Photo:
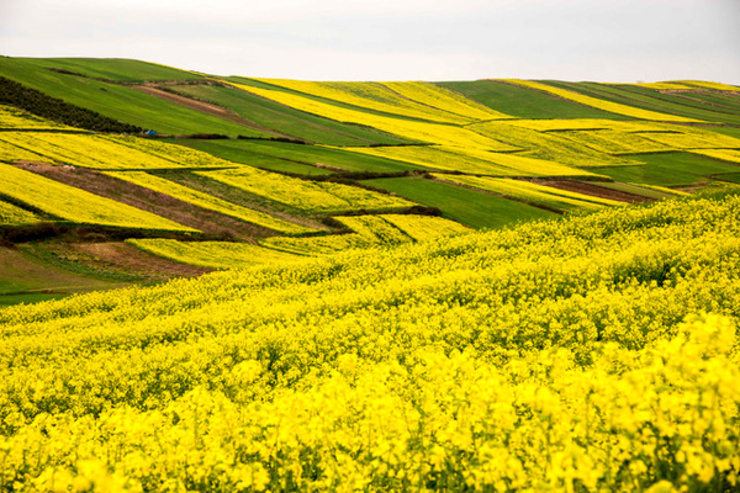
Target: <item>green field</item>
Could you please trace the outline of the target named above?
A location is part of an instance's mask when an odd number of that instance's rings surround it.
[[[171,142],[180,144],[207,152],[227,160],[262,168],[308,175],[333,173],[339,171],[385,173],[417,170],[422,168],[413,164],[332,148],[273,141],[249,140],[168,140]],[[317,164],[332,167],[329,169],[316,167]]]
[[[363,181],[363,183],[389,191],[424,205],[439,208],[443,216],[475,228],[496,228],[518,221],[525,221],[554,216],[553,213],[522,203],[436,181],[420,178],[388,178]]]
[[[727,163],[707,157],[686,152],[672,152],[668,153],[639,154],[631,156],[638,160],[647,164],[640,166],[630,166],[610,168],[599,168],[598,172],[618,181],[664,186],[683,186],[706,180],[709,175],[740,171],[740,166]]]
[[[724,122],[736,125],[740,124],[740,96],[734,106],[734,112],[716,111],[712,106],[700,105],[684,96],[660,93],[646,88],[631,86],[617,86],[594,83],[574,83],[555,81],[541,81],[547,84],[605,100],[688,118],[693,118],[710,122]]]
[[[495,80],[480,80],[476,81],[444,82],[436,82],[440,86],[455,91],[471,99],[487,106],[497,111],[521,118],[599,118],[623,120],[625,117],[585,106],[565,100],[537,91]]]

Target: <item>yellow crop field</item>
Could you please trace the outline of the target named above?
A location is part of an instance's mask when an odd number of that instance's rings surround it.
[[[176,167],[174,163],[119,143],[115,137],[91,135],[32,132],[3,132],[0,136],[1,141],[41,155],[43,161],[60,163],[83,167],[101,169],[151,169]]]
[[[42,221],[36,214],[6,202],[0,200],[0,225],[21,225],[34,224]]]
[[[533,81],[514,79],[506,79],[505,82],[546,92],[565,99],[613,113],[646,120],[681,122],[696,122],[698,120],[671,115],[642,109],[599,99],[574,92]]]
[[[599,152],[607,154],[618,154],[663,152],[676,149],[672,145],[660,142],[651,138],[652,133],[638,134],[640,133],[630,133],[608,130],[597,130],[593,131],[570,131],[558,132],[562,136],[571,139],[575,145],[587,146]]]
[[[533,124],[525,120],[521,121],[501,122],[490,122],[472,125],[467,128],[486,136],[501,140],[527,150],[517,155],[556,162],[565,165],[576,167],[616,166],[621,165],[634,165],[635,161],[630,161],[601,152],[591,148],[581,143],[575,142],[564,133],[539,131],[535,128],[528,128]],[[552,121],[553,128],[562,126],[561,121]],[[594,125],[602,126],[600,121]],[[547,123],[552,120],[542,120]],[[590,127],[591,123],[585,124]]]
[[[286,262],[293,262],[302,258],[294,255],[246,243],[218,242],[209,241],[197,242],[187,242],[165,239],[131,239],[126,241],[140,249],[158,256],[186,264],[221,270],[238,269],[262,265],[273,265]]]
[[[299,234],[317,230],[310,228],[282,220],[261,212],[237,205],[214,196],[201,192],[166,179],[162,178],[140,171],[126,171],[124,172],[106,172],[105,174],[133,183],[142,187],[168,195],[209,210],[214,211],[287,234]]]
[[[351,230],[374,243],[390,245],[402,243],[410,241],[412,238],[381,216],[363,215],[365,216],[355,216],[335,217],[335,219]]]
[[[363,108],[401,116],[445,123],[463,124],[472,121],[469,118],[410,100],[378,83],[370,82],[318,82],[276,79],[256,79],[269,84],[289,89],[303,93]]]
[[[0,410],[1,437],[0,486],[6,490],[51,491],[583,491],[737,491],[740,472],[740,366],[738,336],[740,277],[740,197],[730,193],[721,196],[664,201],[642,207],[613,208],[590,214],[379,249],[224,272],[154,286],[95,293],[52,302],[0,309]]]
[[[475,149],[456,148],[441,146],[402,146],[396,147],[350,148],[355,152],[403,161],[433,169],[457,171],[468,173],[502,176],[594,176],[590,172],[560,164],[552,161],[543,160],[517,154],[487,152]]]
[[[54,130],[78,130],[71,127],[47,120],[10,106],[0,105],[0,129],[6,130],[11,129],[22,129],[45,130],[53,129]]]
[[[436,174],[436,178],[496,193],[505,196],[523,200],[529,203],[548,206],[560,210],[596,210],[606,206],[624,205],[623,203],[616,201],[558,189],[520,180],[458,175],[442,175]]]
[[[676,149],[708,149],[717,148],[740,149],[740,139],[714,132],[698,130],[693,129],[689,132],[677,132],[677,131],[662,133],[649,133],[641,134],[646,138],[661,143]]]
[[[444,236],[472,231],[469,228],[457,222],[439,217],[431,216],[392,214],[386,214],[379,217],[381,217],[401,230],[416,241],[424,241]]]
[[[260,240],[260,244],[265,247],[293,254],[305,256],[323,256],[335,254],[339,252],[360,248],[365,249],[377,245],[377,242],[357,233],[350,233],[348,234],[337,234],[299,238],[275,237]]]
[[[442,87],[426,82],[383,82],[382,85],[405,98],[413,100],[427,106],[431,106],[444,111],[462,116],[471,120],[513,119],[513,117],[494,110]]]
[[[10,165],[0,163],[0,193],[37,208],[59,218],[78,223],[146,229],[191,231],[195,230],[148,212],[88,192],[38,175],[34,173],[16,168]]]
[[[625,121],[598,119],[575,118],[573,119],[551,119],[529,120],[517,120],[507,121],[506,124],[523,127],[541,132],[573,130],[611,130],[625,132],[675,131],[677,126],[653,122],[635,121]]]
[[[315,182],[288,177],[247,167],[229,169],[197,172],[197,174],[208,177],[234,187],[304,211],[316,213],[329,213],[358,210],[378,210],[408,207],[416,205],[404,199],[347,185],[329,182]]]
[[[655,82],[651,83],[645,83],[623,84],[618,85],[627,85],[647,88],[657,90],[690,90],[693,88],[687,85],[671,82]]]
[[[368,126],[409,139],[422,142],[445,145],[471,147],[494,151],[507,152],[516,148],[461,127],[436,123],[406,120],[387,116],[383,116],[338,106],[278,90],[258,88],[236,84],[232,84],[236,87],[299,110],[334,120]]]
[[[3,134],[0,134],[0,161],[3,162],[10,163],[14,161],[20,161],[24,160],[29,161],[49,161],[50,159],[44,157],[26,148],[16,145],[10,141],[3,140]]]
[[[708,81],[688,80],[681,80],[677,81],[671,81],[674,82],[692,86],[703,89],[708,89],[722,91],[732,91],[736,92],[740,91],[740,87],[721,83]]]
[[[706,156],[721,160],[740,164],[740,150],[734,149],[698,149],[694,150],[691,150],[692,153]]]

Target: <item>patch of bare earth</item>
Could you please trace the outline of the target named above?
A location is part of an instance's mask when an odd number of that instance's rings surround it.
[[[647,202],[655,200],[652,198],[599,186],[589,182],[584,182],[572,180],[533,179],[532,179],[531,182],[542,185],[591,196],[599,198],[631,203],[638,202]]]
[[[83,253],[98,262],[107,264],[128,273],[152,279],[179,277],[196,277],[213,270],[179,263],[149,254],[133,246],[123,242],[103,242],[101,243],[81,243],[70,245],[75,249]]]
[[[253,238],[267,237],[277,235],[272,230],[206,209],[197,206],[162,193],[153,191],[90,169],[40,164],[17,165],[22,168],[52,179],[87,191],[158,215],[188,227],[194,228],[210,235],[230,236],[243,240]]]

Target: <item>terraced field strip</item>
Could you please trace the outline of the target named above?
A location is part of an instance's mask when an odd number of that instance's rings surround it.
[[[469,119],[474,120],[509,119],[513,117],[494,110],[443,87],[427,82],[382,82],[381,85],[401,96],[422,105],[431,107]]]
[[[633,165],[634,161],[611,155],[584,145],[574,140],[562,132],[547,132],[529,128],[529,121],[523,121],[500,122],[489,122],[471,125],[467,128],[484,136],[500,140],[523,149],[523,152],[517,153],[518,156],[540,159],[576,168],[606,166]],[[553,126],[562,126],[559,119]],[[594,125],[602,125],[598,123]]]
[[[401,230],[416,241],[424,241],[444,236],[472,231],[469,228],[457,222],[442,218],[442,217],[405,214],[385,214],[380,216],[381,217]]]
[[[679,80],[677,81],[670,81],[673,82],[688,85],[699,88],[704,89],[709,89],[719,91],[723,91],[740,92],[740,86],[736,86],[717,82],[706,81],[690,80]]]
[[[304,256],[320,256],[331,255],[341,251],[356,249],[360,248],[364,249],[377,245],[377,242],[357,233],[350,233],[348,234],[338,234],[301,238],[275,237],[260,240],[260,245],[283,252]]]
[[[127,243],[149,253],[185,264],[220,270],[245,268],[255,266],[301,260],[303,257],[248,243],[222,242],[205,241],[201,242],[188,242],[166,239],[130,239]]]
[[[595,118],[600,119],[624,119],[625,117],[563,99],[548,93],[536,91],[520,86],[493,80],[438,82],[434,84],[456,92],[469,99],[484,105],[492,109],[518,118],[533,119]]]
[[[522,200],[528,203],[544,206],[562,211],[585,210],[597,210],[607,206],[622,205],[617,201],[549,187],[521,180],[503,179],[499,178],[453,175],[441,175],[435,174],[436,178],[463,185],[495,193],[510,198]]]
[[[738,159],[734,165],[729,159],[721,159],[732,157],[730,150],[697,150],[689,152],[672,152],[634,155],[644,165],[609,168],[598,168],[598,172],[611,178],[616,181],[651,186],[660,186],[664,187],[685,186],[704,181],[710,176],[723,173],[730,173],[740,171],[740,152],[735,151]]]
[[[10,203],[0,200],[0,226],[10,225],[11,226],[36,224],[37,223],[45,221],[35,214]]]
[[[279,219],[258,211],[243,207],[163,178],[139,171],[126,171],[124,172],[106,172],[107,175],[112,176],[184,201],[200,207],[233,217],[286,234],[303,234],[317,231],[318,230]]]
[[[592,172],[564,165],[554,162],[515,154],[488,152],[477,149],[441,146],[406,146],[396,147],[352,148],[354,152],[398,160],[407,162],[430,169],[456,171],[465,173],[482,174],[498,176],[584,176],[593,177],[597,175]]]
[[[79,131],[79,129],[58,123],[39,117],[27,112],[10,106],[0,105],[0,131],[15,130],[56,130]]]
[[[60,218],[76,223],[112,226],[141,229],[167,230],[196,232],[197,230],[187,227],[146,211],[70,186],[6,164],[0,164],[0,193]]]
[[[483,136],[464,128],[437,123],[407,120],[390,116],[384,116],[362,111],[358,109],[351,109],[281,90],[235,84],[237,87],[302,111],[338,121],[372,127],[416,142],[469,147],[494,150],[502,148],[505,144]]]
[[[366,215],[361,216],[357,216],[335,217],[335,219],[351,230],[370,241],[368,242],[388,245],[399,244],[411,241],[411,237],[398,228],[394,225],[387,221],[382,216]]]
[[[433,107],[410,99],[380,84],[372,82],[319,82],[273,79],[256,79],[260,82],[302,93],[330,101],[335,101],[356,107],[361,110],[365,109],[405,117],[442,123],[461,124],[470,123],[471,118]],[[506,115],[491,113],[497,117],[507,118]]]
[[[371,191],[358,187],[329,182],[315,182],[278,175],[247,167],[197,172],[195,173],[237,188],[310,213],[322,214],[364,210],[384,210],[410,207],[416,204],[404,199]]]
[[[734,163],[740,164],[740,150],[736,149],[701,149],[699,150],[692,150],[691,153],[713,158],[719,160]]]
[[[474,228],[496,228],[518,221],[525,221],[547,217],[553,217],[554,213],[531,205],[437,181],[414,177],[407,178],[388,178],[367,180],[362,183],[390,191],[426,206],[439,208],[443,217]]]
[[[219,105],[227,108],[255,124],[277,133],[312,142],[336,146],[382,144],[390,145],[404,143],[408,141],[369,127],[345,124],[303,112],[232,86],[182,85],[184,86],[171,86],[167,88],[187,96]]]
[[[646,110],[639,108],[611,102],[533,81],[514,79],[505,79],[506,82],[541,91],[569,100],[606,111],[639,119],[659,121],[686,122],[697,122],[699,120]]]

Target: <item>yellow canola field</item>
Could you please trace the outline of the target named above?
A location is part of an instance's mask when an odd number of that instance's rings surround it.
[[[121,172],[105,172],[105,174],[130,182],[145,188],[159,192],[209,210],[214,211],[287,234],[298,234],[316,231],[315,229],[310,228],[282,220],[261,212],[237,205],[219,198],[182,185],[172,181],[140,171],[125,171]]]
[[[146,211],[70,186],[63,184],[28,171],[22,170],[9,165],[0,163],[0,193],[37,208],[54,216],[76,223],[146,229],[188,231],[197,231]]]
[[[699,149],[695,150],[691,150],[692,153],[706,156],[721,160],[740,164],[740,150],[734,149]]]
[[[731,149],[740,149],[740,139],[714,132],[693,129],[689,132],[679,132],[675,131],[662,133],[652,132],[640,134],[646,138],[666,145],[676,149],[714,149],[718,148]]]
[[[26,225],[38,223],[42,221],[36,214],[9,203],[0,200],[0,225]]]
[[[597,210],[606,206],[624,205],[621,202],[558,189],[521,180],[517,180],[487,177],[481,177],[458,175],[445,175],[435,174],[434,176],[439,179],[488,191],[525,201],[529,203],[547,206],[560,210]]]
[[[642,109],[599,99],[594,97],[584,95],[571,91],[532,81],[515,79],[506,79],[504,82],[542,91],[572,101],[599,109],[613,113],[646,120],[682,122],[697,122],[698,120],[676,116]]]
[[[396,93],[406,98],[447,112],[452,113],[474,120],[509,119],[513,119],[513,117],[494,110],[484,105],[478,103],[455,92],[428,82],[412,82],[382,82],[381,84]]]
[[[234,166],[233,163],[216,158],[206,153],[171,144],[167,144],[130,136],[115,136],[42,132],[0,132],[0,160],[24,159],[60,163],[96,169],[113,170],[164,169],[178,167],[193,167],[200,168]]]
[[[496,153],[477,150],[442,146],[391,146],[389,147],[371,147],[353,148],[347,149],[354,152],[403,161],[433,169],[500,176],[597,176],[590,172],[553,162],[517,154]]]
[[[634,121],[624,121],[601,119],[576,118],[572,119],[558,119],[518,120],[506,121],[507,124],[519,127],[523,127],[541,132],[548,132],[570,130],[611,130],[624,132],[677,131],[676,125],[664,124],[654,122]],[[682,130],[686,127],[677,127]]]
[[[599,152],[607,154],[621,154],[663,152],[675,150],[675,147],[667,143],[664,143],[652,138],[654,134],[650,133],[630,133],[608,130],[599,130],[587,131],[569,131],[559,132],[560,136],[570,139],[574,144],[583,147],[587,147]]]
[[[509,145],[457,126],[437,123],[414,121],[380,115],[342,107],[276,89],[266,89],[237,84],[232,85],[251,93],[256,94],[293,108],[337,121],[368,126],[415,141],[444,145],[468,147],[472,147],[486,150],[505,152],[518,149]]]
[[[454,124],[462,124],[470,122],[472,119],[417,102],[403,96],[378,83],[372,82],[319,82],[277,79],[255,79],[262,82],[310,95],[370,110],[411,118]]]
[[[238,269],[262,265],[274,265],[278,263],[291,262],[302,259],[301,257],[246,243],[218,242],[209,241],[199,242],[188,242],[166,239],[130,239],[126,242],[152,254],[186,264],[219,270]]]
[[[389,245],[397,244],[407,242],[411,240],[409,236],[389,222],[382,216],[365,215],[363,216],[343,216],[333,218],[341,223],[346,227],[351,230],[374,243]]]
[[[11,129],[15,130],[20,129],[45,130],[80,130],[51,121],[10,106],[0,105],[0,129],[7,130]]]
[[[671,81],[678,83],[697,87],[703,89],[708,89],[722,91],[731,91],[740,92],[740,86],[735,86],[727,84],[716,82],[707,81],[689,80],[680,80],[678,81]]]
[[[0,423],[1,437],[0,486],[12,490],[246,491],[653,491],[736,491],[740,472],[740,364],[737,332],[740,286],[740,197],[664,201],[645,207],[627,207],[485,233],[476,232],[383,250],[355,252],[290,264],[226,272],[150,287],[89,294],[59,301],[0,309]]]
[[[380,216],[381,217],[401,230],[416,241],[424,241],[444,236],[472,231],[467,227],[454,221],[434,216],[407,215],[401,214],[385,214]]]
[[[404,199],[352,186],[329,182],[317,182],[293,178],[244,166],[237,168],[207,171],[200,171],[196,173],[259,196],[305,211],[319,214],[358,210],[378,210],[409,207],[416,204]]]
[[[467,128],[483,135],[506,142],[526,150],[516,155],[555,162],[565,165],[575,167],[586,167],[632,165],[639,164],[632,161],[610,155],[587,146],[568,137],[568,133],[537,131],[544,125],[552,125],[552,128],[563,128],[563,120],[543,120],[544,124],[534,124],[532,120],[523,120],[507,122],[489,122],[472,125]],[[594,123],[586,123],[587,128],[593,125],[604,126],[599,120]]]

